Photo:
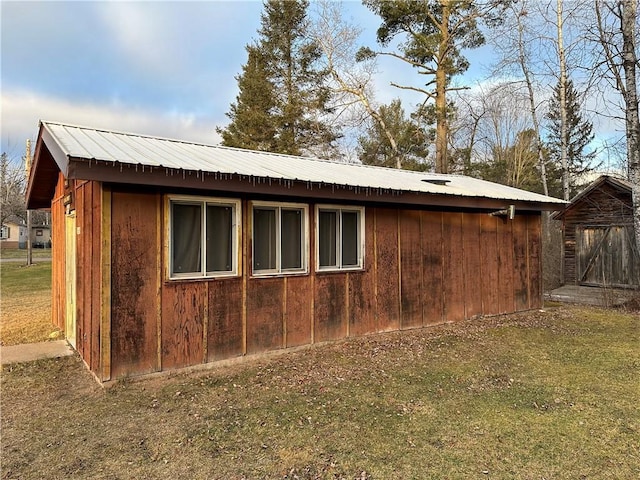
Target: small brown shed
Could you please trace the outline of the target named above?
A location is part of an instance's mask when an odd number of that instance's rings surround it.
[[[563,201],[463,176],[412,172],[227,148],[46,122],[40,126],[27,194],[28,208],[51,208],[53,235],[53,317],[99,381],[186,367],[228,358],[378,332],[412,328],[482,316],[541,307],[541,210],[557,210]]]
[[[632,191],[630,182],[613,176],[603,175],[574,197],[565,209],[554,214],[553,218],[562,222],[563,240],[563,280],[566,285],[581,285],[605,287],[635,287],[639,286],[640,263],[633,230]]]

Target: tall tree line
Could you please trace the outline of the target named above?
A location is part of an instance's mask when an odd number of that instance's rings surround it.
[[[237,78],[239,93],[228,114],[231,123],[219,130],[226,145],[295,154],[307,154],[332,158],[344,157],[383,166],[470,174],[566,198],[580,187],[605,151],[593,141],[603,122],[596,94],[608,80],[625,99],[631,113],[638,28],[636,0],[594,0],[590,3],[567,0],[484,0],[399,0],[393,2],[366,0],[362,3],[381,19],[376,34],[377,45],[360,45],[361,28],[345,21],[338,4],[324,0],[310,4],[307,0],[287,1],[267,0],[256,40],[247,45],[247,61]],[[390,83],[405,100],[383,104],[376,99],[376,68],[382,57],[410,67],[416,76],[403,75]],[[484,87],[464,85],[460,78],[470,65],[469,54],[488,40],[499,60]],[[633,141],[633,114],[625,129],[627,141]],[[629,177],[635,163],[632,147],[628,149]],[[519,131],[509,118],[518,113]],[[339,145],[344,137],[358,141]],[[601,96],[611,101],[611,90]]]

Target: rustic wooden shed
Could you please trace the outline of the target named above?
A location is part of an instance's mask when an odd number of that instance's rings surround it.
[[[542,210],[557,210],[562,201],[468,177],[403,171],[212,146],[46,122],[40,126],[27,194],[28,208],[51,208],[53,235],[53,319],[100,381],[192,366],[228,358],[378,332],[412,328],[482,316],[538,308],[542,303],[540,243]]]
[[[574,197],[564,209],[554,214],[553,218],[562,222],[563,240],[563,279],[565,284],[607,287],[635,287],[639,286],[640,263],[633,230],[632,195],[630,182],[613,176],[603,175]]]

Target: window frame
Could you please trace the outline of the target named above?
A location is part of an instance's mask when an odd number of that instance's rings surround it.
[[[182,195],[167,195],[165,204],[166,214],[166,240],[165,245],[166,259],[166,278],[171,281],[182,280],[203,280],[217,278],[240,277],[242,269],[241,255],[242,225],[242,203],[240,199],[217,197]],[[200,256],[200,272],[175,273],[173,265],[173,211],[172,207],[174,204],[195,205],[200,205],[201,209],[200,219],[201,233],[200,243],[203,247]],[[207,205],[232,207],[231,217],[232,221],[231,230],[231,252],[232,268],[228,271],[206,271],[207,254],[206,237]]]
[[[287,202],[252,201],[250,205],[250,220],[249,224],[251,229],[251,273],[252,277],[267,277],[291,275],[305,275],[309,273],[309,208],[308,204]],[[256,209],[276,209],[276,239],[275,243],[276,249],[276,268],[257,270],[255,268],[255,246],[254,213]],[[282,226],[281,221],[282,217],[281,213],[282,209],[297,210],[302,210],[301,247],[301,259],[302,267],[293,269],[283,269],[281,251],[282,243],[281,238]]]
[[[365,206],[359,206],[328,204],[315,204],[315,260],[316,272],[362,271],[365,267]],[[325,266],[320,265],[320,211],[330,211],[338,213],[337,218],[339,219],[336,225],[336,261],[337,265]],[[354,265],[342,266],[342,252],[343,248],[342,239],[342,211],[357,213],[359,221],[357,227],[358,236],[357,243],[357,247],[358,265]]]

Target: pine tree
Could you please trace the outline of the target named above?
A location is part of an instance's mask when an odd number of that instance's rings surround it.
[[[430,165],[425,161],[428,154],[428,145],[432,139],[416,122],[405,117],[405,113],[400,101],[396,99],[388,105],[384,105],[379,108],[378,112],[385,126],[391,133],[396,143],[395,148],[393,148],[379,121],[371,118],[365,136],[361,136],[358,140],[360,149],[359,156],[360,161],[365,164],[396,168],[398,165],[404,169],[425,171]]]
[[[568,171],[569,184],[572,196],[582,186],[584,175],[598,168],[594,163],[596,151],[587,152],[587,147],[594,137],[592,123],[582,117],[579,95],[570,79],[566,81],[566,96],[567,114],[566,119]],[[561,141],[560,83],[554,89],[547,114],[548,126],[547,147],[551,161],[557,165],[561,164]]]
[[[240,92],[228,115],[232,122],[224,129],[218,129],[223,137],[223,144],[296,155],[305,154],[316,154],[327,149],[336,138],[336,134],[323,118],[329,113],[330,90],[327,86],[328,73],[316,67],[321,54],[318,46],[306,38],[308,0],[268,0],[264,5],[258,42],[253,46],[247,48],[250,57],[241,75],[237,78]],[[260,142],[251,142],[252,136],[245,137],[244,132],[255,134],[256,127],[261,129]],[[263,91],[266,98],[261,98]]]
[[[374,52],[369,48],[360,49],[357,59],[361,60],[377,55],[387,55],[400,60],[417,69],[419,75],[427,75],[429,79],[424,86],[392,84],[399,88],[419,92],[425,95],[425,102],[432,101],[435,105],[436,128],[435,147],[435,170],[446,174],[449,170],[448,144],[449,140],[448,109],[447,93],[461,88],[453,85],[451,80],[454,76],[464,73],[470,64],[463,54],[462,49],[477,48],[486,42],[479,24],[483,22],[490,26],[499,23],[501,19],[500,13],[505,2],[501,0],[488,0],[484,2],[476,2],[469,0],[446,1],[442,0],[363,0],[364,5],[380,17],[382,22],[377,31],[377,40],[384,47],[390,47],[394,42],[398,42],[397,52]]]
[[[218,127],[217,131],[222,135],[224,145],[264,151],[274,151],[276,131],[272,116],[275,108],[275,98],[273,86],[268,79],[265,60],[260,51],[254,46],[247,46],[248,58],[247,62],[243,67],[243,74],[236,77],[240,91],[235,103],[231,104],[230,111],[227,115],[232,121],[225,130]]]

